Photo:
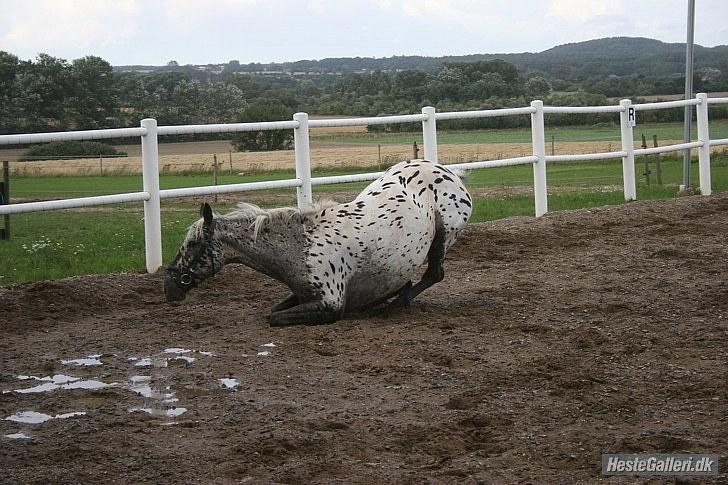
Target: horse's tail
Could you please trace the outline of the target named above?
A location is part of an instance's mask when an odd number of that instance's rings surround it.
[[[469,173],[465,170],[457,168],[449,168],[449,169],[453,174],[457,176],[463,181],[465,181],[469,175]]]

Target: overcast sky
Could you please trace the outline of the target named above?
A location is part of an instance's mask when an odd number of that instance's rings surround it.
[[[538,52],[560,44],[610,36],[643,36],[670,42],[685,42],[687,0],[309,0],[0,0],[0,48],[24,59],[32,58],[41,52],[70,60],[87,55],[100,56],[115,65],[136,64],[162,65],[173,59],[182,64],[218,63],[236,59],[242,62],[274,62],[333,57],[412,55],[438,56],[483,53]],[[695,42],[705,46],[728,44],[728,0],[696,0]]]

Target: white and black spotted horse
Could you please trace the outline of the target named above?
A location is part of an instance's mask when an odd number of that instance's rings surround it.
[[[345,313],[365,310],[395,299],[389,304],[406,305],[422,291],[444,279],[443,261],[446,253],[466,224],[472,212],[472,200],[459,177],[445,166],[420,160],[409,160],[393,166],[348,204],[322,203],[306,211],[290,208],[266,210],[242,203],[237,210],[222,216],[214,216],[208,203],[203,205],[201,219],[193,224],[175,259],[168,267],[164,285],[167,301],[183,300],[187,291],[218,272],[228,263],[241,263],[282,282],[291,289],[292,295],[272,308],[271,326],[331,323],[341,318]],[[413,285],[411,281],[426,260],[428,265],[421,281]]]

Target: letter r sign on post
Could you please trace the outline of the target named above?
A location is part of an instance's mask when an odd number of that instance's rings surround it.
[[[631,107],[628,107],[628,114],[627,118],[628,124],[631,128],[636,126],[636,116],[635,109],[633,106],[629,106]]]

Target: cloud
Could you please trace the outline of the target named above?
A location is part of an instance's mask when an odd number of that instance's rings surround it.
[[[1,2],[0,7],[3,14],[0,18],[0,45],[5,50],[26,52],[30,51],[41,52],[51,51],[58,46],[73,50],[89,51],[104,46],[124,44],[137,33],[137,20],[143,10],[139,1],[127,0],[116,0],[111,10],[107,2],[76,0],[59,1],[49,0],[40,0],[32,2]]]
[[[544,50],[559,44],[609,36],[645,36],[671,42],[684,42],[686,3],[682,0],[581,0],[345,0],[0,0],[0,48],[27,59],[41,52],[68,59],[97,54],[115,64],[162,64],[173,58],[183,63],[209,63],[238,59],[242,62],[266,62],[344,56],[436,55],[536,51]],[[724,18],[728,18],[728,2],[724,0],[701,0],[696,7],[696,42],[709,46],[727,42]]]
[[[585,22],[594,20],[600,17],[609,16],[621,16],[626,12],[625,2],[622,0],[591,0],[587,1],[581,0],[551,0],[548,11],[550,15],[569,21]]]
[[[428,22],[441,28],[488,27],[503,20],[503,12],[507,11],[508,5],[512,3],[506,1],[456,0],[373,0],[372,4],[379,8],[400,13],[408,17]]]

